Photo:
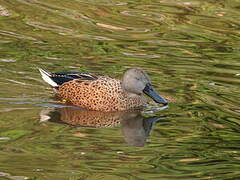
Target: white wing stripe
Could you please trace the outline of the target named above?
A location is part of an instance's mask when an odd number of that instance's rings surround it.
[[[46,82],[53,87],[58,87],[57,83],[55,83],[50,77],[52,76],[50,74],[42,69],[39,68],[39,70],[44,81]]]

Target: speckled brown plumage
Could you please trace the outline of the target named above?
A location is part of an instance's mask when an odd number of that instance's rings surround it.
[[[120,80],[115,79],[105,76],[100,76],[94,80],[87,80],[75,79],[71,81],[66,82],[59,86],[57,92],[63,99],[70,102],[74,105],[91,110],[104,111],[106,112],[111,111],[119,111],[136,108],[145,105],[146,101],[143,95],[135,95],[131,94],[123,89],[122,85]]]

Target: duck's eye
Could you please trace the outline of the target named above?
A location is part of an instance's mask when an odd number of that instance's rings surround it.
[[[140,78],[136,77],[135,79],[139,81],[142,80]]]

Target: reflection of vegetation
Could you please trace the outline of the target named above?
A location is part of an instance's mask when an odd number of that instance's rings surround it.
[[[7,137],[11,140],[15,140],[22,137],[22,136],[30,134],[28,133],[30,132],[23,130],[9,130],[11,131],[2,132],[1,131],[0,136]]]
[[[239,1],[216,1],[212,0],[200,1],[115,1],[104,0],[98,1],[50,1],[46,0],[24,1],[1,1],[0,12],[9,16],[0,16],[1,21],[0,26],[0,128],[0,164],[1,170],[0,175],[5,173],[7,179],[18,175],[22,177],[32,177],[36,179],[87,179],[104,177],[111,179],[132,178],[139,179],[198,178],[222,179],[239,177],[239,121],[240,106],[239,101],[239,66]],[[170,108],[162,113],[169,117],[160,121],[154,129],[149,139],[151,143],[141,148],[127,147],[123,141],[120,128],[116,127],[101,129],[77,127],[70,127],[54,123],[38,124],[39,106],[51,106],[55,101],[51,100],[52,95],[40,78],[36,69],[40,66],[52,71],[87,71],[107,74],[118,77],[127,67],[142,67],[149,73],[157,89],[170,99]],[[122,27],[121,31],[115,27]]]

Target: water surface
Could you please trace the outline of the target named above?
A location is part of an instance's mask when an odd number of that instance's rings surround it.
[[[239,0],[205,1],[196,0],[188,1],[165,0],[157,1],[132,1],[122,0],[118,1],[102,0],[81,1],[17,0],[6,1],[0,0],[0,132],[0,179],[26,179],[48,180],[85,179],[240,179],[240,153],[239,149],[240,101],[239,91],[240,83],[240,55],[239,51],[240,43],[240,4]],[[108,125],[102,127],[77,125],[48,119],[50,111],[60,114],[64,111],[68,118],[77,113],[60,106],[51,89],[41,79],[36,67],[40,67],[52,71],[75,71],[103,73],[120,79],[122,73],[130,67],[140,67],[147,71],[158,91],[170,101],[169,108],[162,111],[151,111],[151,108],[135,115],[127,121],[120,121],[120,115],[111,123],[106,116],[100,121]],[[164,117],[153,121],[154,117]],[[133,143],[136,138],[140,144]]]

